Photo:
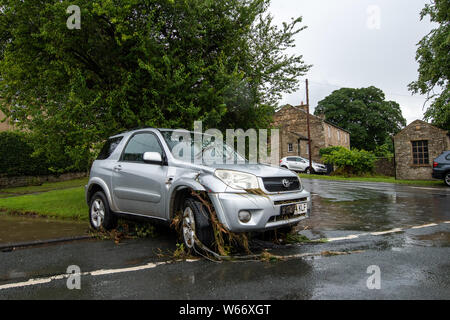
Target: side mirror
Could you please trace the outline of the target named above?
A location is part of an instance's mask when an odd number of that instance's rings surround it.
[[[162,155],[158,152],[145,152],[143,155],[143,161],[146,163],[151,164],[155,164],[162,165],[163,163]]]

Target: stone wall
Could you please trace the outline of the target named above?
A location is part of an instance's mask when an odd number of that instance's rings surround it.
[[[57,182],[66,181],[79,178],[86,177],[88,173],[85,172],[81,173],[68,173],[62,174],[58,176],[53,175],[39,176],[20,176],[12,177],[0,176],[0,188],[9,188],[26,186],[35,185],[40,185],[46,182]]]
[[[391,176],[391,177],[395,176],[395,168],[394,159],[384,158],[378,158],[375,163],[374,173],[377,175],[387,176]]]
[[[420,120],[416,120],[409,125],[394,137],[394,142],[397,179],[422,180],[431,180],[432,168],[433,159],[440,155],[444,151],[450,149],[450,140],[447,132]],[[418,141],[420,140],[424,140],[428,141],[428,145],[429,163],[418,165],[413,163],[412,146],[412,141]]]

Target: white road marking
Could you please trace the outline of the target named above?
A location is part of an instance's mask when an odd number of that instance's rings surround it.
[[[357,235],[351,235],[342,237],[330,238],[327,239],[327,242],[339,241],[344,240],[349,240],[357,238],[362,235],[364,234],[359,234]]]
[[[435,223],[430,223],[432,224],[427,224],[419,226],[415,226],[410,229],[417,229],[429,227],[436,226],[438,225]]]
[[[120,273],[141,271],[155,268],[161,265],[166,265],[178,261],[162,261],[164,262],[149,263],[139,266],[125,268],[111,269],[102,269],[94,271],[81,273],[82,276],[89,275],[94,276],[98,276],[116,274]],[[32,286],[49,283],[55,280],[61,280],[69,277],[71,274],[62,274],[44,278],[30,279],[22,282],[0,285],[0,290]],[[416,229],[435,226],[439,224],[433,223],[423,225],[406,228],[396,228],[386,231],[367,233],[362,233],[358,234],[326,239],[329,242],[355,239],[368,234],[376,236],[399,232],[409,229]],[[296,254],[285,257],[287,258],[299,258],[314,255],[318,255],[318,253],[304,253],[300,254]],[[186,262],[195,262],[201,259],[187,259]],[[450,221],[443,221],[444,224],[450,224]]]
[[[327,242],[339,241],[346,240],[350,240],[358,238],[362,236],[369,235],[377,236],[400,232],[410,229],[418,229],[436,226],[440,225],[436,223],[431,223],[429,224],[415,226],[404,228],[395,228],[390,230],[377,232],[365,233],[343,236],[344,237],[326,238]],[[450,224],[450,221],[444,221],[440,223],[443,224]]]
[[[88,272],[83,272],[79,275],[84,276],[89,275],[93,276],[97,276],[115,274],[127,272],[132,272],[150,269],[152,269],[158,266],[172,263],[175,261],[166,261],[164,262],[150,263],[143,265],[134,267],[113,269],[104,269]],[[27,281],[2,285],[0,285],[0,290],[16,288],[36,285],[49,283],[55,280],[61,280],[69,277],[71,274],[61,274],[45,278],[31,279]],[[198,261],[201,259],[187,259],[186,262],[193,262]]]
[[[379,235],[384,235],[386,234],[400,232],[404,230],[401,228],[396,228],[394,229],[385,231],[377,232],[373,232],[369,234],[374,235],[376,236]]]
[[[419,189],[425,190],[429,190],[440,191],[449,192],[450,190],[446,188],[432,188],[422,187],[418,187],[410,186],[410,188]]]

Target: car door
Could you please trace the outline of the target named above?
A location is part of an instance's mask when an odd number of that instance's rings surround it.
[[[164,218],[165,208],[165,185],[168,169],[167,165],[153,164],[143,162],[143,154],[146,152],[159,152],[165,160],[165,155],[159,139],[153,132],[139,132],[131,137],[127,143],[118,162],[113,169],[113,177],[112,181],[113,193],[113,199],[120,212],[130,213],[155,217]]]
[[[306,170],[307,164],[307,162],[301,158],[297,158],[297,165],[296,165],[299,171],[303,171]]]
[[[286,161],[288,165],[288,168],[291,170],[297,170],[296,164],[295,157],[288,157],[287,156]]]

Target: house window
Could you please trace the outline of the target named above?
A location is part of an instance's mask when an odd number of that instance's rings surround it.
[[[293,144],[292,143],[288,143],[288,152],[293,152]]]
[[[337,131],[337,138],[339,142],[340,140],[340,131]]]
[[[413,165],[420,165],[429,164],[428,144],[428,140],[423,140],[421,141],[412,141]]]
[[[330,126],[326,126],[328,127],[328,137],[331,138],[331,130]]]

